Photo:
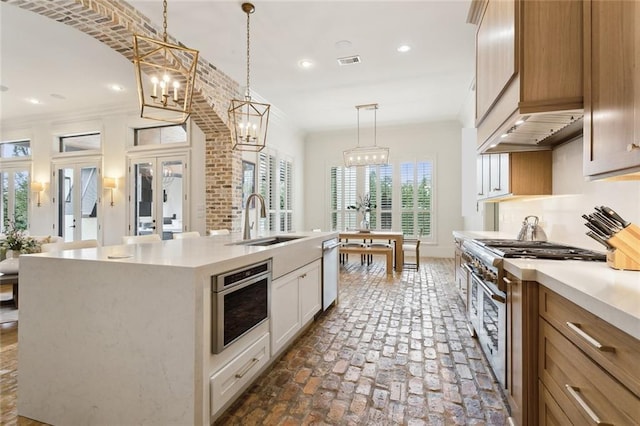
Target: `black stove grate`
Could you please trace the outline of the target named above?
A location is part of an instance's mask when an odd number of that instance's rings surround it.
[[[508,240],[484,239],[477,239],[476,242],[495,253],[497,255],[506,258],[556,259],[563,260],[579,260],[602,261],[606,261],[606,254],[600,252],[544,241],[530,241]]]

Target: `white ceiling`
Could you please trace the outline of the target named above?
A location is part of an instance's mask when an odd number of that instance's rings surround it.
[[[253,93],[270,103],[300,129],[309,131],[356,126],[356,104],[379,103],[377,122],[391,124],[456,119],[469,94],[474,72],[474,26],[465,22],[470,0],[374,1],[263,1],[254,1],[257,10],[251,16],[251,88]],[[74,29],[3,3],[0,7],[1,19],[1,66],[0,85],[8,87],[8,91],[2,92],[2,119],[15,118],[33,114],[86,108],[97,103],[108,105],[120,102],[135,108],[135,86],[132,64],[100,43]],[[206,1],[168,0],[168,32],[188,47],[200,50],[201,56],[244,86],[246,78],[246,16],[240,7],[241,1],[212,0]],[[137,0],[129,2],[161,27],[162,21],[162,2],[158,0]],[[338,65],[337,58],[359,54],[363,63],[342,67]],[[126,88],[125,93],[112,93],[107,87],[116,82]],[[316,64],[310,69],[301,69],[297,63],[303,59],[310,59]],[[39,97],[45,103],[33,106],[24,100],[29,97]],[[395,49],[404,42],[413,48],[407,53],[400,53]],[[62,94],[67,100],[54,99],[50,94]]]

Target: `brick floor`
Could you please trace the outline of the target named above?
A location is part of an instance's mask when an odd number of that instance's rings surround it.
[[[453,290],[453,259],[429,259],[421,263],[420,271],[408,270],[394,276],[386,276],[382,261],[366,266],[354,261],[340,268],[340,303],[321,316],[270,369],[221,416],[217,424],[226,425],[504,425],[508,414],[501,394],[476,341],[468,333],[462,302]]]
[[[420,271],[408,270],[390,277],[385,273],[383,261],[361,266],[359,261],[350,263],[340,269],[340,303],[321,316],[295,343],[216,423],[224,425],[505,425],[507,413],[502,396],[475,339],[471,338],[467,330],[462,302],[453,291],[453,259],[429,259],[422,262]],[[1,398],[0,425],[41,425],[37,422],[17,416],[15,405],[17,378],[17,324],[11,323],[0,326],[0,392]]]

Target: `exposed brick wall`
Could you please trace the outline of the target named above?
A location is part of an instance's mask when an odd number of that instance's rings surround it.
[[[240,154],[232,150],[228,125],[227,108],[231,99],[237,96],[239,84],[200,56],[193,96],[192,119],[205,134],[206,142],[205,176],[206,182],[206,229],[228,228],[235,231],[240,229],[242,167]],[[73,27],[97,39],[132,61],[133,57],[133,33],[160,39],[162,30],[151,23],[149,19],[126,2],[115,0],[2,0],[7,3],[33,12]],[[168,34],[168,42],[175,44],[179,43]]]

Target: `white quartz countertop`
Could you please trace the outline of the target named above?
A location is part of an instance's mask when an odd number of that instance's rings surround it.
[[[536,281],[553,291],[570,300],[590,312],[634,337],[640,340],[640,271],[622,271],[611,268],[604,262],[581,261],[575,260],[557,260],[505,259],[503,268],[523,280]]]
[[[32,256],[62,259],[87,260],[105,262],[120,262],[150,265],[158,265],[194,268],[213,264],[241,257],[259,257],[261,253],[277,251],[282,249],[295,250],[296,246],[307,246],[310,241],[316,242],[320,248],[323,241],[339,236],[337,232],[316,232],[306,232],[276,233],[264,237],[280,235],[304,237],[283,243],[266,246],[252,246],[236,244],[242,240],[241,234],[236,234],[212,236],[125,245],[116,245],[36,254]],[[253,240],[264,238],[259,236]]]
[[[504,269],[522,280],[529,281],[536,281],[632,336],[640,340],[640,271],[622,271],[611,268],[604,262],[570,260],[522,259],[504,259]],[[515,239],[513,235],[498,232],[484,231],[453,231],[454,237],[464,239],[486,238]]]

